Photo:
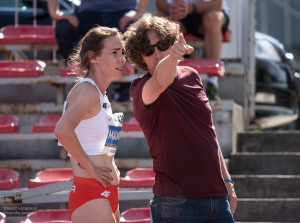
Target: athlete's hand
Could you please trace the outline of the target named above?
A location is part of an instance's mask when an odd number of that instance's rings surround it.
[[[110,184],[113,179],[111,175],[109,173],[113,171],[109,168],[105,167],[100,167],[93,164],[91,170],[89,171],[88,172],[92,178],[93,178],[100,182],[104,188],[108,188],[107,187],[105,184],[105,183],[109,183]]]
[[[170,56],[176,59],[180,59],[183,55],[187,54],[191,54],[194,50],[194,48],[188,45],[187,44],[183,36],[183,34],[180,34],[179,37],[178,41],[175,42],[172,47],[170,52]]]

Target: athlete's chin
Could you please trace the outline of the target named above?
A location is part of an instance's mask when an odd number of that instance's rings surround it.
[[[113,80],[117,80],[121,79],[123,75],[122,72],[119,72],[115,74],[113,78]]]

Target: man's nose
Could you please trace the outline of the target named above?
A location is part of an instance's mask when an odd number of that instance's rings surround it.
[[[157,47],[154,47],[154,56],[158,57],[159,55],[160,57],[160,52]]]

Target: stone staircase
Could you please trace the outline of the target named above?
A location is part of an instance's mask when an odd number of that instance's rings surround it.
[[[235,187],[238,198],[238,205],[237,210],[234,216],[237,222],[300,222],[300,131],[277,131],[275,132],[251,133],[238,134],[237,143],[237,151],[231,155],[229,166],[230,172],[235,183]]]

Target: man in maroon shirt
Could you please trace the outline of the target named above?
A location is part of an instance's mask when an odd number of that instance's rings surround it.
[[[133,81],[131,88],[135,116],[142,128],[150,148],[150,154],[153,159],[153,168],[156,174],[153,189],[154,197],[150,204],[153,222],[222,222],[227,223],[234,222],[232,215],[236,208],[237,198],[219,146],[212,120],[212,113],[210,105],[198,73],[193,68],[177,66],[178,61],[183,55],[193,53],[193,48],[187,45],[182,34],[179,34],[179,25],[166,19],[158,17],[149,17],[141,19],[131,26],[125,34],[125,48],[128,59],[139,68],[149,72],[143,76]]]

